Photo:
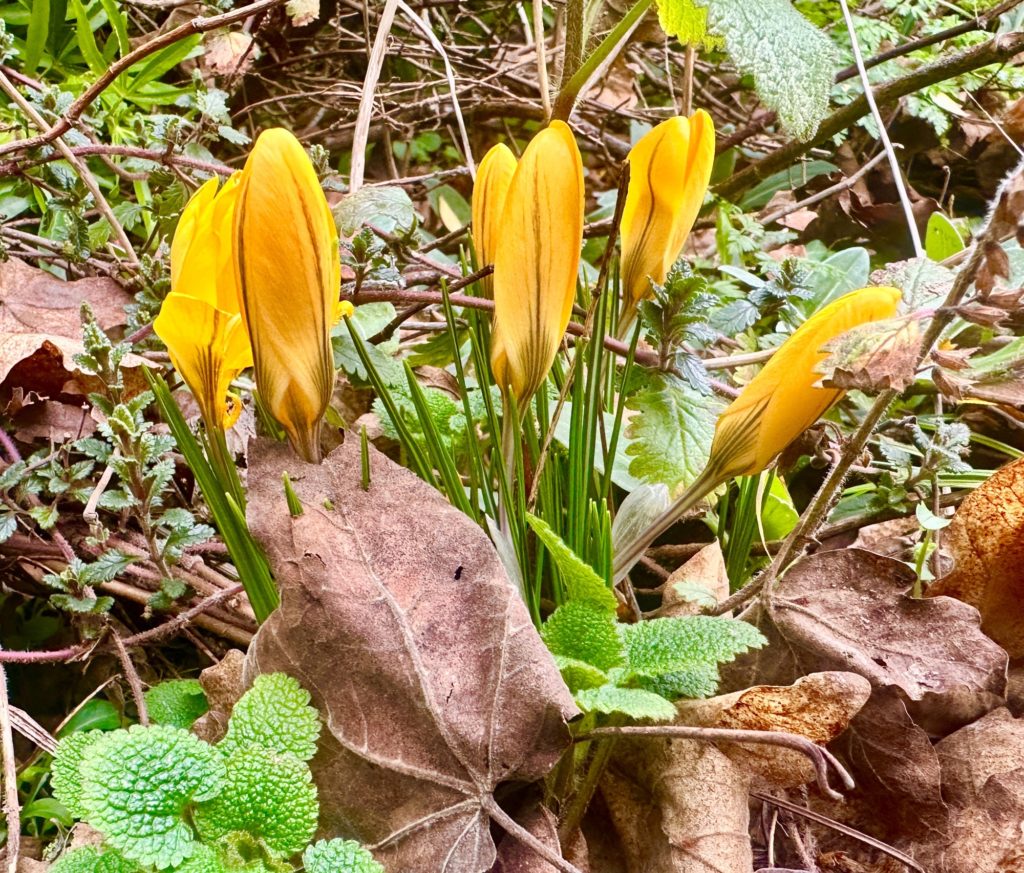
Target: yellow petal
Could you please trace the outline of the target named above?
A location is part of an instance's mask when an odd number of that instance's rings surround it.
[[[621,271],[624,306],[621,332],[628,327],[638,302],[651,294],[650,281],[661,284],[680,253],[705,198],[714,159],[715,139],[713,123],[706,111],[699,110],[690,118],[676,116],[660,123],[639,140],[628,155],[630,174],[621,222]]]
[[[517,162],[511,150],[505,144],[498,144],[490,149],[479,164],[472,196],[472,236],[478,262],[481,267],[494,263],[495,252],[501,225],[502,214],[508,190],[517,166]],[[487,276],[480,283],[485,296],[489,298],[493,296],[493,276]]]
[[[822,348],[832,339],[861,324],[893,317],[900,303],[901,291],[890,287],[870,287],[846,294],[817,312],[792,334],[718,419],[708,467],[722,480],[742,475],[751,475],[765,469],[775,457],[805,430],[817,421],[844,394],[842,390],[814,387],[822,378],[815,368],[828,355]]]
[[[197,189],[186,205],[179,219],[172,242],[170,262],[172,290],[214,302],[216,298],[216,247],[209,242],[209,214],[217,192],[219,181],[215,176]]]
[[[228,312],[240,312],[240,298],[235,277],[233,249],[233,231],[234,213],[242,172],[237,170],[223,184],[212,204],[209,220],[211,236],[216,247],[217,307]]]
[[[257,387],[265,407],[282,424],[295,450],[308,461],[319,460],[319,427],[333,389],[334,373],[330,333],[340,286],[340,265],[337,230],[317,176],[305,152],[292,134],[280,128],[262,132],[245,164],[235,209],[236,274],[243,304],[242,311],[253,352]]]
[[[513,390],[521,410],[546,377],[567,325],[574,300],[582,238],[584,191],[581,156],[570,128],[562,122],[556,121],[535,136],[527,147],[511,181],[501,219],[501,229],[495,252],[494,291],[495,317],[492,352],[492,369],[499,385]]]
[[[226,399],[230,383],[240,371],[251,364],[249,345],[239,315],[222,311],[205,300],[172,291],[165,299],[154,323],[156,333],[166,345],[173,364],[193,393],[208,427],[221,427],[226,413]]]

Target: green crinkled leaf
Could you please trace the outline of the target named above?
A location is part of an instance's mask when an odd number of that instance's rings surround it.
[[[753,77],[755,88],[764,104],[777,112],[779,120],[789,134],[800,140],[811,139],[827,111],[832,84],[838,61],[837,51],[831,40],[798,12],[788,0],[693,0],[706,9],[709,32],[722,36],[726,52],[740,72]]]
[[[102,851],[92,847],[83,847],[64,853],[49,869],[49,873],[139,873],[139,866],[113,851]]]
[[[375,860],[370,852],[356,841],[337,839],[319,841],[308,847],[302,855],[305,873],[385,873],[385,868]]]
[[[346,195],[332,210],[341,235],[349,238],[367,224],[371,224],[386,232],[407,231],[415,225],[416,214],[411,200],[405,190],[397,186],[383,186],[379,187],[365,187],[352,194]]]
[[[581,690],[574,695],[577,705],[585,711],[609,714],[620,713],[634,719],[644,719],[664,721],[671,721],[676,715],[676,709],[670,701],[648,690],[637,688],[623,688],[608,684],[598,688]]]
[[[317,793],[308,765],[291,754],[279,754],[264,748],[252,747],[236,751],[227,760],[227,771],[223,789],[217,796],[196,806],[194,818],[197,828],[206,841],[215,840],[237,831],[244,831],[261,841],[273,855],[283,858],[295,854],[308,844],[316,829],[319,812]]]
[[[527,515],[527,522],[546,547],[558,569],[565,587],[569,601],[584,601],[607,612],[614,613],[617,608],[617,601],[611,589],[592,568],[570,549],[552,528],[542,519],[533,515]]]
[[[552,654],[584,662],[603,670],[608,670],[623,663],[624,654],[614,615],[594,606],[590,601],[571,601],[557,608],[541,627],[541,635]]]
[[[227,869],[219,853],[211,847],[200,844],[195,847],[194,854],[180,866],[175,868],[173,873],[227,873]]]
[[[73,732],[59,741],[51,768],[50,785],[55,798],[63,804],[74,818],[81,819],[86,817],[87,811],[83,804],[81,765],[87,750],[104,735],[100,730]]]
[[[682,698],[701,699],[716,695],[720,679],[717,663],[708,662],[694,665],[691,669],[650,677],[639,678],[636,682],[638,686],[671,700]]]
[[[765,639],[757,628],[745,622],[727,618],[704,616],[688,616],[655,619],[631,625],[622,625],[620,629],[625,649],[627,675],[638,677],[656,677],[702,669],[707,665],[713,665],[734,659],[736,655],[764,644]]]
[[[188,730],[196,720],[208,711],[208,704],[206,696],[198,680],[192,679],[181,679],[162,682],[149,689],[144,695],[146,705],[151,721],[156,724],[170,725]]]
[[[283,673],[258,675],[251,689],[241,697],[232,710],[227,732],[217,747],[226,756],[240,749],[256,747],[280,754],[290,754],[305,762],[314,756],[321,725],[318,711],[309,705],[310,695],[295,679]]]
[[[577,659],[555,655],[554,660],[560,671],[563,679],[570,690],[573,694],[582,689],[599,687],[609,682],[609,677],[607,673],[588,663]]]
[[[716,420],[723,407],[716,398],[699,394],[681,380],[668,374],[657,374],[626,403],[636,413],[630,420],[627,433],[634,441],[627,450],[634,458],[630,464],[630,473],[646,483],[666,485],[671,491],[687,486],[695,480],[707,463]]]
[[[103,834],[108,844],[129,859],[161,870],[182,863],[196,849],[194,835],[184,816],[186,807],[194,801],[210,798],[220,790],[226,772],[223,760],[215,749],[184,730],[168,726],[136,727],[106,733],[87,749],[81,766],[82,804],[86,812],[85,820]]]
[[[681,44],[701,45],[705,50],[713,50],[722,46],[721,38],[709,34],[707,28],[707,10],[696,5],[695,0],[657,0],[659,20],[662,28],[669,36],[676,37]]]

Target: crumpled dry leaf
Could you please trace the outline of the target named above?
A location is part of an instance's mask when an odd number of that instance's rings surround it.
[[[205,51],[202,61],[204,68],[216,75],[239,75],[245,73],[259,56],[259,50],[252,35],[241,31],[223,31],[210,36],[205,42]]]
[[[816,369],[822,376],[821,384],[827,388],[856,389],[873,395],[891,389],[902,391],[914,381],[920,342],[919,320],[912,316],[873,322],[850,330],[825,345],[830,354]]]
[[[256,443],[250,449],[249,525],[265,547],[283,596],[282,605],[260,629],[249,650],[246,674],[285,671],[310,691],[326,722],[319,749],[312,765],[321,800],[321,824],[327,832],[349,834],[370,845],[388,869],[471,873],[488,870],[496,858],[487,811],[495,786],[507,781],[535,782],[549,771],[569,743],[566,720],[578,714],[570,695],[485,533],[428,485],[371,448],[369,490],[361,489],[359,441],[349,440],[318,466],[302,464],[285,446]],[[286,470],[305,510],[299,518],[289,515],[281,480]]]
[[[749,773],[712,744],[688,740],[648,739],[619,739],[616,745],[613,760],[601,781],[601,791],[625,856],[628,873],[750,873],[753,861],[749,834]]]
[[[943,794],[953,808],[949,835],[945,841],[925,843],[917,847],[917,857],[936,873],[974,873],[978,871],[1019,871],[1024,867],[1024,722],[1014,718],[1007,709],[1000,708],[940,741],[935,748],[942,770]]]
[[[83,302],[89,303],[101,327],[108,331],[122,326],[126,323],[125,306],[133,302],[132,296],[114,280],[109,278],[85,278],[68,282],[15,258],[0,263],[0,336],[21,333],[55,335],[78,339],[81,335],[80,307]]]
[[[895,841],[933,840],[942,838],[948,826],[948,810],[942,798],[939,760],[928,735],[912,721],[901,695],[895,687],[877,689],[832,748],[849,766],[857,786],[850,798],[867,818],[852,823],[879,838]]]
[[[241,650],[231,648],[218,663],[205,669],[200,673],[199,680],[207,699],[209,710],[195,722],[191,728],[192,732],[204,740],[212,744],[219,742],[226,733],[230,716],[234,706],[246,690],[243,673],[244,673],[245,656]]]
[[[497,860],[490,873],[557,873],[556,868],[519,840],[509,834],[504,834],[498,846]],[[523,826],[556,854],[562,854],[558,833],[558,820],[551,811],[539,803],[536,803],[518,819]],[[587,873],[588,867],[579,863],[579,859],[571,859],[575,866],[583,873]]]
[[[704,547],[670,575],[664,586],[661,606],[658,611],[658,616],[682,616],[699,614],[704,606],[725,600],[729,595],[729,580],[726,566],[720,543],[717,539]]]
[[[981,632],[978,612],[951,598],[913,599],[906,593],[914,581],[912,572],[904,563],[856,548],[815,553],[792,566],[777,584],[773,598],[774,631],[785,642],[741,659],[756,672],[764,671],[759,681],[785,683],[806,672],[833,670],[855,672],[867,678],[875,688],[895,687],[903,692],[914,720],[931,733],[945,734],[998,705],[1005,690],[1006,653]],[[770,624],[763,617],[758,626]]]
[[[953,558],[953,570],[930,586],[926,594],[930,597],[944,595],[956,598],[977,608],[981,614],[981,628],[1014,658],[1024,656],[1024,459],[1019,459],[999,469],[963,501],[943,535],[943,546]]]
[[[871,685],[864,677],[848,672],[824,672],[802,677],[790,686],[759,686],[704,700],[690,700],[677,702],[678,722],[685,725],[732,729],[788,732],[803,736],[821,745],[831,742],[843,732],[871,695]],[[765,745],[718,743],[719,748],[737,763],[752,770],[773,788],[793,788],[815,780],[814,770],[806,756],[791,750]]]

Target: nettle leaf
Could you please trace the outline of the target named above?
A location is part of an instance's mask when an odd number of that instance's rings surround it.
[[[258,747],[274,753],[289,754],[305,762],[314,756],[321,727],[318,711],[310,705],[310,694],[293,678],[283,673],[273,673],[256,677],[252,688],[241,697],[232,710],[227,733],[216,748],[227,756],[239,749]]]
[[[559,607],[546,621],[541,628],[541,637],[553,655],[569,658],[587,663],[602,670],[607,670],[623,664],[624,653],[614,614],[595,607],[590,601],[571,601]]]
[[[0,543],[6,542],[15,532],[17,527],[17,516],[13,513],[4,513],[0,515]]]
[[[83,802],[81,767],[85,755],[88,749],[104,735],[100,730],[73,732],[59,741],[51,768],[50,784],[54,797],[64,805],[74,818],[82,819],[88,814]]]
[[[598,688],[582,690],[575,695],[576,702],[584,711],[611,714],[623,714],[633,719],[667,721],[674,719],[676,715],[676,708],[670,701],[653,692],[638,688],[625,688],[612,685],[605,685]]]
[[[560,671],[563,679],[573,694],[585,688],[596,688],[606,684],[610,681],[609,676],[606,672],[586,662],[569,657],[555,655],[554,660]]]
[[[714,397],[701,395],[681,380],[669,374],[659,373],[627,401],[627,406],[636,413],[630,420],[627,433],[633,442],[626,451],[635,458],[630,464],[630,473],[648,484],[665,484],[671,491],[691,484],[704,468],[709,457],[716,419],[724,405]]]
[[[145,692],[144,698],[151,721],[156,724],[169,725],[188,730],[196,720],[208,711],[208,701],[200,683],[195,679],[180,679],[162,682],[152,687]]]
[[[224,863],[220,854],[213,848],[198,843],[192,856],[185,861],[182,865],[175,867],[173,873],[228,873],[228,869]]]
[[[215,749],[184,730],[168,726],[136,727],[107,733],[86,750],[81,767],[81,798],[88,823],[103,834],[108,845],[137,863],[162,869],[178,865],[192,854],[196,846],[194,833],[185,818],[187,807],[192,803],[213,797],[220,791],[225,775],[225,762]]]
[[[64,853],[49,869],[49,873],[138,873],[139,869],[137,864],[112,851],[102,851],[93,847],[82,847]]]
[[[789,134],[800,140],[810,140],[827,110],[830,92],[838,60],[837,50],[828,37],[794,9],[790,0],[693,0],[698,6],[706,8],[708,31],[722,37],[726,51],[740,73],[753,77],[755,89],[764,104],[777,112],[780,121]],[[659,0],[659,5],[673,5],[680,0]]]
[[[534,515],[527,515],[527,522],[546,547],[558,569],[565,587],[569,601],[585,601],[598,609],[614,613],[617,608],[617,601],[611,589],[595,571],[564,543],[564,542],[544,520]]]
[[[375,860],[369,851],[357,842],[351,840],[333,839],[319,841],[308,847],[304,852],[302,857],[305,873],[385,873],[384,867]]]
[[[277,754],[264,748],[254,747],[237,750],[227,760],[226,778],[222,790],[213,798],[196,806],[194,819],[201,836],[209,842],[236,831],[245,831],[263,843],[274,856],[285,858],[299,852],[312,838],[316,829],[319,813],[317,794],[308,765],[291,754]]]
[[[693,692],[686,696],[709,696],[717,689],[717,664],[735,659],[738,654],[765,644],[765,639],[758,629],[748,623],[732,619],[707,616],[689,616],[655,619],[620,627],[625,651],[626,673],[629,677],[653,679],[668,677],[666,690],[678,688]]]

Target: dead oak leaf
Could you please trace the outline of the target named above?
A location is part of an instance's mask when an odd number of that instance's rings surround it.
[[[475,873],[489,869],[497,856],[489,828],[494,789],[501,783],[538,781],[557,761],[569,742],[566,720],[578,714],[571,697],[488,539],[477,526],[416,476],[371,449],[369,489],[361,489],[359,444],[350,439],[317,466],[303,464],[283,446],[255,443],[250,451],[248,522],[265,548],[282,591],[282,605],[259,630],[249,650],[247,674],[286,671],[309,689],[326,722],[319,751],[312,764],[321,799],[321,824],[328,832],[349,834],[371,845],[387,869]],[[305,511],[296,519],[289,515],[281,482],[287,470]]]
[[[953,560],[953,571],[929,587],[927,594],[931,597],[943,595],[956,598],[977,608],[980,612],[982,629],[1014,658],[1024,656],[1024,458],[1003,466],[963,500],[943,537],[943,543]]]

